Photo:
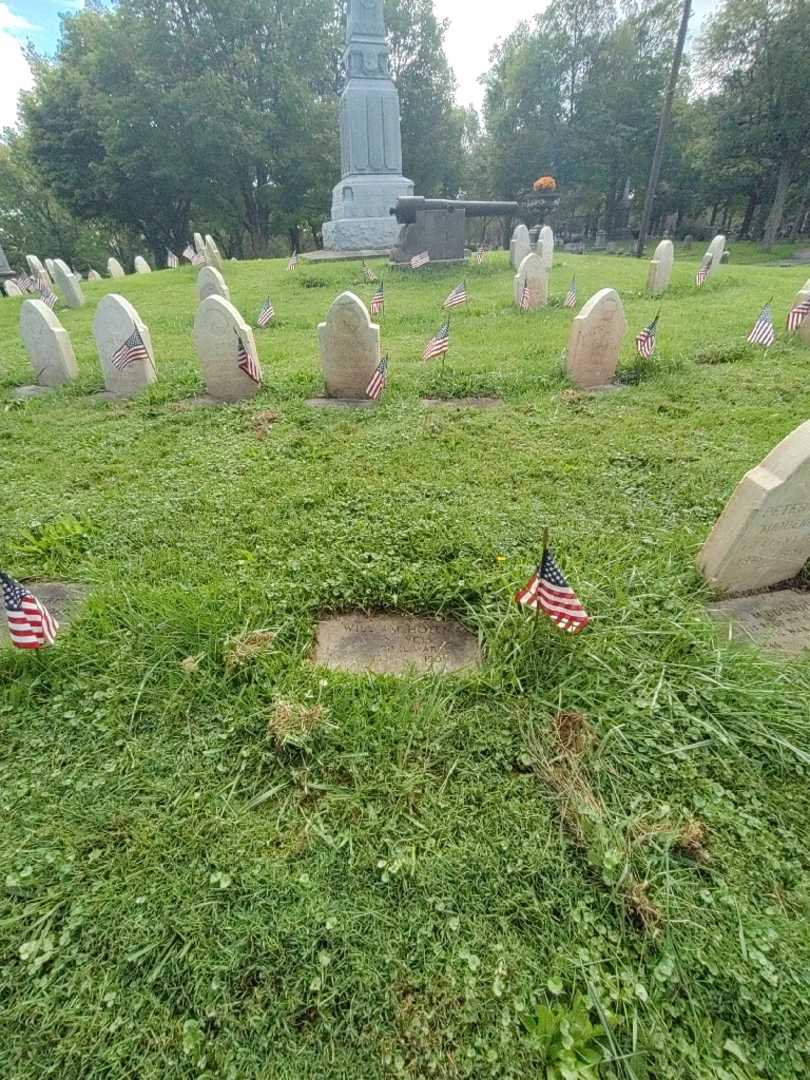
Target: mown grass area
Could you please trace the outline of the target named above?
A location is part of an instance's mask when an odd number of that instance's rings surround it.
[[[660,306],[643,295],[647,264],[609,257],[556,257],[549,309],[523,316],[512,306],[512,276],[502,253],[465,272],[472,303],[453,317],[450,358],[427,367],[418,360],[459,271],[387,276],[383,343],[391,358],[391,386],[379,410],[342,413],[308,409],[303,400],[321,389],[316,326],[342,288],[371,297],[357,264],[305,266],[291,275],[283,262],[226,265],[233,301],[251,322],[269,290],[279,323],[257,334],[267,388],[247,406],[189,410],[183,402],[202,388],[190,335],[197,297],[191,268],[85,286],[87,308],[60,312],[82,367],[80,385],[0,412],[4,505],[0,526],[0,565],[18,577],[89,582],[93,595],[56,649],[42,654],[0,653],[0,854],[6,882],[0,903],[0,1071],[5,1078],[237,1078],[544,1077],[543,1047],[520,1023],[541,1002],[567,1010],[580,993],[608,1033],[597,1040],[605,1077],[805,1077],[808,1067],[809,664],[719,645],[703,613],[707,596],[693,558],[740,476],[808,416],[808,351],[782,337],[768,353],[743,346],[751,325],[770,296],[780,323],[806,272],[732,263],[698,292],[692,282],[702,251],[696,249],[661,302],[659,355],[640,365],[631,340]],[[486,664],[462,677],[361,678],[314,669],[308,659],[319,614],[350,608],[452,614],[481,636]],[[561,302],[575,272],[581,301],[606,284],[621,290],[630,326],[620,369],[627,388],[599,398],[568,392],[559,368],[572,317]],[[103,404],[91,330],[94,304],[112,288],[128,296],[152,330],[161,382],[139,400]],[[534,569],[544,525],[594,624],[575,639],[518,611],[512,596]],[[0,391],[31,379],[16,327],[20,301],[0,303]],[[487,411],[425,410],[422,395],[500,394],[504,407]],[[68,514],[74,528],[48,526]]]

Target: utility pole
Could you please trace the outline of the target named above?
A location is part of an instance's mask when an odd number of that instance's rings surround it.
[[[656,142],[635,253],[638,258],[642,257],[650,225],[666,141],[671,119],[673,102],[683,54],[691,11],[691,0],[684,0],[682,14],[667,91],[661,114]]]

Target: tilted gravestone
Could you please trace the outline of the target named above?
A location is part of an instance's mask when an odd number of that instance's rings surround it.
[[[712,277],[719,270],[721,263],[721,259],[726,247],[726,237],[721,234],[717,234],[712,240],[704,256],[704,262],[710,264],[708,267],[707,279]]]
[[[24,295],[23,290],[12,280],[10,279],[3,282],[3,286],[6,296],[11,297],[19,297]]]
[[[45,260],[45,264],[47,272],[52,280],[54,273],[54,260],[47,258]]]
[[[665,239],[659,243],[653,255],[648,275],[647,290],[653,295],[660,295],[668,289],[670,284],[674,260],[674,246],[671,240]]]
[[[199,356],[207,393],[212,398],[222,401],[237,401],[255,397],[261,388],[261,371],[253,333],[234,306],[221,296],[212,295],[202,301],[196,314],[193,335],[195,347]],[[240,351],[240,341],[244,351]]]
[[[72,383],[78,376],[78,368],[70,338],[53,311],[42,300],[25,300],[20,309],[20,333],[35,375],[36,384],[41,387],[56,387]]]
[[[87,280],[90,281],[96,281],[103,280],[101,276],[98,272],[91,268],[88,273]]]
[[[197,279],[198,298],[200,302],[211,296],[219,296],[230,302],[230,291],[220,271],[211,266],[206,266],[201,269]]]
[[[566,375],[577,385],[583,388],[603,387],[611,382],[616,372],[622,341],[628,329],[621,300],[615,289],[606,288],[601,290],[589,299],[573,321],[565,365]]]
[[[528,310],[535,310],[546,306],[548,299],[548,275],[541,256],[530,252],[523,260],[514,279],[514,297],[516,305],[520,308],[524,285],[528,285]]]
[[[203,237],[198,231],[193,234],[193,241],[195,250],[198,255],[206,256],[205,243]]]
[[[810,420],[792,432],[769,453],[760,464],[746,474],[737,487],[699,554],[698,564],[707,582],[718,591],[734,593],[763,589],[795,577],[810,558]]]
[[[52,275],[55,286],[65,304],[72,309],[81,308],[86,302],[80,285],[73,273],[62,260],[54,260]]]
[[[109,258],[107,264],[108,272],[111,278],[122,278],[126,276],[125,270],[119,261],[114,258]]]
[[[224,266],[223,259],[216,243],[211,235],[206,235],[204,241],[206,258],[209,266],[212,266],[221,272]]]
[[[150,333],[134,308],[124,297],[111,292],[103,298],[98,306],[94,322],[94,332],[97,350],[102,369],[106,392],[112,396],[133,396],[157,380],[157,375]],[[122,356],[121,351],[130,341],[135,355],[139,350],[138,338],[142,344],[145,355],[128,360],[126,355]]]
[[[555,239],[553,230],[549,225],[544,225],[540,231],[537,246],[537,254],[541,257],[547,277],[552,272],[555,243]]]
[[[151,268],[147,261],[141,256],[139,255],[134,258],[134,267],[135,273],[140,274],[151,273]]]
[[[329,311],[325,322],[319,325],[321,361],[328,397],[352,400],[362,400],[367,398],[367,387],[380,361],[380,327],[371,322],[368,311],[363,302],[353,292],[347,291],[336,298]]]
[[[47,276],[47,284],[51,284],[50,276],[39,258],[34,255],[26,255],[26,260],[31,276],[38,280],[42,280],[42,275]]]
[[[520,224],[514,229],[510,245],[510,258],[513,269],[517,271],[524,258],[532,251],[531,241],[528,228],[525,224]]]

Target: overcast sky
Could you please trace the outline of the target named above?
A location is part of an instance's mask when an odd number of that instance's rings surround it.
[[[484,4],[482,0],[434,0],[437,15],[450,20],[447,42],[447,54],[459,82],[459,104],[481,105],[482,91],[477,79],[488,67],[489,52],[494,43],[512,31],[521,18],[528,18],[547,7],[546,0],[500,0],[495,4]],[[0,128],[15,124],[18,92],[30,85],[30,73],[22,52],[22,45],[30,37],[40,52],[53,53],[58,37],[60,12],[82,8],[82,0],[0,0]],[[694,0],[693,32],[698,29],[706,12],[717,5],[720,0]]]

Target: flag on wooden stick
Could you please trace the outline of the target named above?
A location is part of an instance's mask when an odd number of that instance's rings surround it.
[[[14,646],[21,649],[38,649],[54,643],[59,624],[50,614],[45,606],[39,601],[23,586],[3,572],[0,572],[0,582],[11,641]]]
[[[380,400],[387,384],[388,362],[387,354],[380,362],[375,371],[368,385],[366,392],[368,397],[373,400]]]
[[[428,360],[447,353],[449,348],[449,338],[450,324],[448,319],[440,329],[428,343],[422,355],[422,360]]]
[[[545,546],[541,562],[534,574],[525,587],[516,594],[516,601],[539,614],[540,610],[547,615],[561,631],[577,634],[589,624],[590,619],[574,591],[570,586],[559,568],[549,548]]]
[[[577,302],[577,290],[575,277],[573,278],[564,302],[564,306],[568,308],[576,308]]]
[[[270,298],[268,297],[263,306],[257,318],[257,325],[264,328],[271,322],[275,315],[273,305]]]
[[[747,340],[748,344],[757,344],[767,348],[774,343],[776,336],[771,305],[769,301],[763,308],[758,319],[750,333]]]
[[[463,282],[454,288],[444,301],[443,308],[450,309],[461,306],[466,305],[468,297],[467,296],[465,283]]]
[[[700,287],[705,281],[711,269],[713,260],[713,256],[710,256],[704,260],[696,275],[695,283],[697,287]]]
[[[384,314],[385,301],[384,294],[384,285],[381,281],[376,291],[371,300],[370,308],[370,312],[372,316],[380,314]]]
[[[367,265],[364,259],[362,263],[363,271],[367,281],[371,282],[375,282],[377,279],[373,271]]]
[[[789,312],[787,323],[787,328],[790,333],[794,333],[804,321],[810,313],[810,296],[794,305]]]
[[[530,310],[531,296],[530,289],[527,281],[524,281],[520,294],[519,303],[519,310],[524,312]]]
[[[410,261],[410,265],[411,269],[416,270],[426,265],[430,262],[430,258],[428,250],[414,256]]]
[[[241,336],[237,333],[238,350],[237,351],[237,359],[238,367],[250,378],[258,385],[262,385],[262,375],[260,366],[252,351],[243,340]]]
[[[651,323],[636,336],[636,346],[638,354],[645,359],[650,359],[653,355],[656,349],[657,337],[657,327],[660,314],[659,311]]]

